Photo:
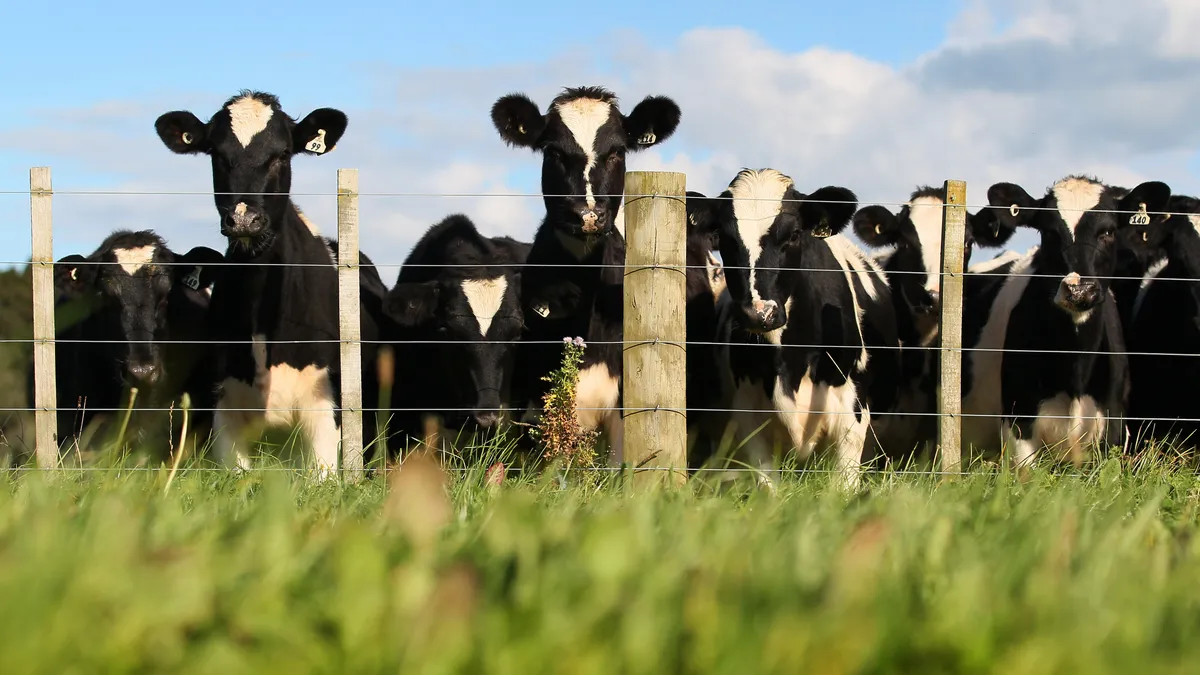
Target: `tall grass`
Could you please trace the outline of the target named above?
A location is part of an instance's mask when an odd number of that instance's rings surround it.
[[[546,478],[511,478],[500,489],[489,485],[485,468],[446,474],[420,453],[395,472],[355,485],[313,484],[300,474],[269,470],[238,475],[183,468],[165,491],[169,469],[33,472],[0,478],[0,673],[139,672],[249,673],[350,672],[790,673],[979,672],[1027,673],[1194,672],[1200,655],[1200,538],[1196,537],[1200,496],[1193,474],[1150,465],[1133,474],[1115,459],[1082,478],[1037,471],[1027,483],[986,471],[951,481],[884,474],[871,476],[866,494],[847,498],[819,474],[782,482],[775,496],[750,488],[714,494],[698,483],[678,492],[632,493],[615,477],[587,489]]]

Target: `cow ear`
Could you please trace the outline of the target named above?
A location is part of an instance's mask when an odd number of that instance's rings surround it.
[[[668,139],[675,131],[680,123],[681,111],[679,107],[672,99],[662,96],[650,96],[639,102],[628,116],[623,116],[623,122],[627,137],[626,147],[631,151],[638,151],[658,144]]]
[[[1118,202],[1117,209],[1118,227],[1133,225],[1147,226],[1153,222],[1165,222],[1166,216],[1162,213],[1169,210],[1169,204],[1171,200],[1171,189],[1167,184],[1157,181],[1148,181],[1140,184],[1134,188]],[[1156,215],[1150,217],[1151,212]]]
[[[840,233],[853,217],[857,207],[857,196],[850,190],[842,187],[826,186],[807,196],[800,196],[799,212],[802,229],[819,238],[824,238]],[[796,195],[794,190],[788,190],[793,199]]]
[[[1014,218],[1001,219],[1000,214],[1005,212],[1000,209],[990,209],[986,208],[975,214],[967,213],[967,235],[970,240],[982,247],[993,248],[1004,245],[1016,231],[1016,222]]]
[[[402,282],[397,284],[388,295],[387,304],[387,314],[401,326],[415,327],[431,319],[437,311],[439,303],[440,288],[435,280],[426,282]]]
[[[346,114],[339,110],[331,108],[322,108],[312,111],[292,129],[294,152],[316,155],[322,155],[332,151],[347,129],[348,121]]]
[[[206,125],[197,118],[193,113],[186,111],[172,111],[162,115],[155,121],[155,128],[160,138],[167,148],[178,154],[185,154],[208,153],[210,149]]]
[[[994,212],[986,217],[980,223],[988,223],[987,218],[995,217],[999,223],[993,227],[997,235],[1004,230],[1013,230],[1020,226],[1031,226],[1034,221],[1033,212],[1026,209],[1037,206],[1038,202],[1031,197],[1022,187],[1012,183],[1003,182],[994,184],[987,191],[990,208],[984,210]]]
[[[95,279],[95,265],[89,263],[86,258],[78,254],[73,254],[64,257],[57,261],[54,267],[54,284],[57,291],[70,295],[78,294],[94,283]]]
[[[211,248],[201,246],[197,246],[178,258],[173,268],[176,281],[195,291],[199,291],[206,288],[215,283],[222,270],[221,266],[212,264],[224,262],[224,255]]]
[[[509,145],[517,147],[533,148],[544,130],[546,123],[545,118],[533,101],[523,94],[509,94],[498,99],[491,109],[491,117],[494,125],[502,139]]]
[[[899,238],[899,219],[885,207],[878,205],[872,205],[861,209],[854,214],[852,221],[855,234],[866,245],[873,248],[877,248],[895,244]]]

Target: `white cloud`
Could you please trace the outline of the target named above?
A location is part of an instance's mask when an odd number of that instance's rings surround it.
[[[711,194],[720,191],[741,166],[773,166],[793,176],[803,190],[834,183],[852,188],[864,203],[901,203],[917,184],[939,184],[947,177],[968,180],[970,204],[983,203],[987,186],[998,181],[1019,182],[1035,194],[1065,173],[1090,172],[1109,182],[1130,185],[1150,178],[1168,181],[1177,192],[1200,193],[1188,165],[1200,145],[1194,113],[1200,106],[1200,7],[1192,0],[973,0],[954,21],[946,43],[901,68],[817,46],[799,53],[780,52],[745,29],[696,29],[670,44],[649,44],[630,32],[614,37],[597,60],[578,50],[545,63],[474,70],[378,70],[379,96],[370,109],[349,109],[351,127],[336,152],[325,158],[297,158],[294,190],[332,192],[336,167],[358,166],[363,192],[503,194],[537,192],[539,160],[532,152],[506,148],[491,127],[488,112],[497,96],[523,90],[544,107],[561,86],[601,82],[619,93],[626,113],[646,94],[674,96],[684,111],[679,133],[662,146],[630,157],[630,169],[685,170],[690,188]],[[205,160],[170,155],[153,135],[151,122],[159,112],[189,105],[203,117],[224,99],[219,95],[168,102],[103,102],[83,111],[61,111],[42,126],[8,135],[7,146],[105,174],[121,188],[204,190],[211,185]],[[541,216],[539,197],[362,197],[363,248],[378,262],[399,263],[425,228],[452,212],[466,212],[486,231],[529,239]],[[61,233],[96,240],[114,226],[152,226],[185,243],[219,243],[210,197],[92,197],[55,206]],[[333,197],[298,197],[328,234],[336,229]],[[284,98],[285,108],[296,117],[327,101],[297,101]]]

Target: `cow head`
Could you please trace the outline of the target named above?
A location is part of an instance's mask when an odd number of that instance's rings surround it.
[[[235,248],[252,255],[260,254],[271,246],[290,208],[291,160],[296,153],[323,155],[332,150],[345,131],[348,123],[346,115],[339,110],[328,108],[317,109],[298,122],[282,111],[278,99],[267,93],[244,91],[231,99],[204,124],[191,112],[175,111],[162,114],[155,123],[157,133],[168,149],[180,154],[204,153],[211,157],[216,207],[221,217],[221,230]]]
[[[1170,194],[1170,187],[1160,182],[1145,182],[1131,190],[1105,185],[1092,178],[1081,176],[1069,176],[1052,185],[1043,198],[1036,201],[1021,187],[1011,183],[997,183],[988,189],[988,199],[996,217],[1008,227],[1025,226],[1037,230],[1041,236],[1041,243],[1035,257],[1037,268],[1054,275],[1062,275],[1053,298],[1054,303],[1068,313],[1076,323],[1082,323],[1090,317],[1093,309],[1105,300],[1117,260],[1117,237],[1123,229],[1142,223],[1152,225],[1163,221]]]
[[[793,288],[796,274],[787,268],[798,267],[801,252],[817,240],[840,233],[850,220],[856,209],[857,197],[852,191],[839,187],[827,186],[807,195],[797,191],[791,178],[773,169],[743,169],[718,198],[703,200],[690,200],[689,217],[714,233],[724,267],[725,284],[733,300],[740,305],[747,330],[766,334],[787,324],[785,303]]]
[[[70,255],[59,260],[55,267],[55,287],[61,295],[80,301],[92,318],[102,324],[101,339],[114,341],[103,346],[103,350],[112,353],[107,362],[120,365],[122,377],[132,386],[151,386],[161,379],[163,368],[161,341],[169,338],[168,320],[172,303],[191,303],[201,310],[207,307],[207,290],[220,270],[211,264],[224,260],[221,254],[207,247],[197,247],[180,257],[168,249],[163,240],[151,231],[130,232],[120,231],[111,235],[90,256]]]
[[[906,304],[911,316],[920,320],[936,320],[940,315],[940,287],[942,264],[942,247],[945,189],[925,186],[917,189],[897,215],[880,205],[873,205],[862,208],[853,217],[855,235],[868,246],[875,248],[894,247],[894,252],[888,257],[885,267],[898,299]],[[1016,227],[1001,228],[1002,223],[996,219],[986,221],[968,213],[964,244],[964,268],[968,265],[973,246],[977,241],[981,246],[992,247],[1003,245],[1011,236]]]
[[[472,408],[471,418],[478,427],[491,428],[500,421],[499,411],[505,399],[517,340],[522,336],[523,320],[519,299],[520,275],[509,263],[512,249],[479,235],[471,222],[463,216],[452,216],[433,228],[415,247],[406,264],[440,265],[436,268],[407,267],[403,270],[387,301],[387,312],[411,339],[435,343],[431,349],[420,350],[434,361],[440,377],[438,398],[455,408]]]
[[[542,114],[536,104],[522,93],[503,96],[494,105],[491,112],[492,120],[502,139],[509,145],[534,149],[543,155],[542,185],[548,220],[563,234],[576,237],[608,234],[615,231],[614,220],[624,193],[625,155],[659,144],[671,136],[679,124],[681,112],[677,104],[667,97],[646,97],[626,116],[619,111],[615,95],[599,87],[580,87],[566,90],[552,101],[546,114]]]
[[[1137,274],[1145,274],[1154,263],[1166,259],[1169,252],[1181,253],[1174,244],[1180,235],[1189,235],[1200,231],[1200,200],[1189,196],[1173,195],[1168,202],[1167,211],[1162,220],[1152,219],[1148,222],[1139,222],[1118,230],[1119,253],[1127,262],[1123,268]]]

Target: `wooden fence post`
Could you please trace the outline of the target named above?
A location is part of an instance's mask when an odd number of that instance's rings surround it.
[[[624,212],[625,216],[626,258],[624,271],[623,440],[626,461],[635,469],[635,482],[648,475],[650,483],[685,483],[687,476],[686,445],[686,254],[686,175],[672,172],[630,172],[626,175]],[[637,473],[638,467],[655,469]]]
[[[961,472],[961,381],[963,286],[966,216],[966,185],[965,181],[949,180],[944,183],[946,198],[943,213],[942,259],[940,338],[940,385],[938,389],[939,447],[942,471]]]
[[[358,197],[358,169],[338,169],[337,176],[338,198],[338,286],[339,296],[341,392],[341,439],[342,469],[348,481],[355,482],[363,477],[363,455],[361,338]]]
[[[52,190],[51,169],[47,167],[36,167],[30,169],[30,191],[32,254],[31,262],[32,270],[34,393],[36,448],[36,463],[41,468],[52,468],[58,466],[59,452],[57,433],[57,394],[56,387],[54,263],[52,239]]]

